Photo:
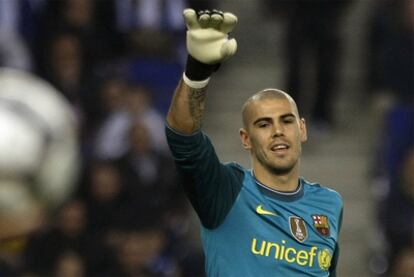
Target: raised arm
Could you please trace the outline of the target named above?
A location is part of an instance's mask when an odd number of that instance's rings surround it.
[[[186,9],[183,13],[187,28],[187,42],[188,58],[185,72],[176,89],[173,97],[167,117],[167,122],[169,127],[180,133],[186,134],[190,134],[200,129],[203,116],[208,82],[212,73],[219,68],[221,62],[230,57],[236,52],[237,44],[235,40],[228,38],[228,33],[232,31],[237,21],[237,17],[230,13],[223,13],[219,11],[204,11],[197,13],[191,9]]]
[[[177,87],[173,97],[172,102],[169,109],[167,117],[167,122],[170,128],[183,134],[190,134],[200,129],[204,111],[205,98],[207,89],[207,85],[201,88],[193,88],[188,85],[181,79]]]

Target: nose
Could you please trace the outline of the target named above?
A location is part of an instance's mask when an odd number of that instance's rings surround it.
[[[273,133],[272,137],[279,137],[284,135],[284,133],[283,126],[280,124],[275,124],[274,126]]]

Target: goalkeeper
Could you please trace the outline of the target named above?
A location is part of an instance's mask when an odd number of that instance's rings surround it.
[[[186,192],[201,222],[202,241],[206,258],[206,269],[208,276],[334,276],[339,253],[338,239],[342,218],[342,199],[338,193],[315,183],[311,183],[300,177],[299,168],[302,143],[307,139],[305,120],[299,116],[296,104],[288,94],[276,89],[267,89],[257,92],[245,102],[242,112],[243,126],[240,130],[240,136],[243,147],[250,153],[252,169],[246,169],[235,163],[220,163],[209,138],[200,130],[203,117],[207,89],[210,78],[222,62],[235,54],[237,47],[236,39],[229,39],[228,35],[236,25],[237,19],[235,15],[218,11],[197,13],[190,8],[183,11],[187,27],[187,42],[188,58],[185,72],[176,89],[167,117],[166,135]]]

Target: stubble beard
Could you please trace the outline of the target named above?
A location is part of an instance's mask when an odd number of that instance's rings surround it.
[[[284,166],[279,166],[272,162],[263,150],[255,152],[257,159],[261,165],[273,174],[278,175],[286,175],[290,173],[295,167],[298,161],[298,160],[292,162]]]

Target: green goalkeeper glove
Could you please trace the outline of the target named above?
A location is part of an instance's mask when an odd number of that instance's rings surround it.
[[[185,9],[183,13],[187,28],[187,50],[189,54],[186,68],[185,75],[189,80],[196,81],[207,80],[215,70],[217,70],[221,62],[234,55],[237,49],[237,43],[235,39],[229,39],[228,35],[233,29],[237,22],[237,17],[231,13],[213,10],[212,12],[208,11],[202,11],[197,14],[193,9]]]

